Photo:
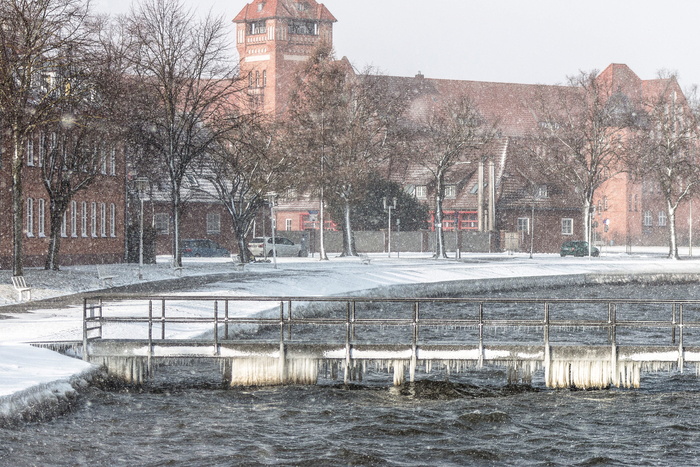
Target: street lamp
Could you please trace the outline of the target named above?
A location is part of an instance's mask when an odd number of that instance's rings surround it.
[[[267,192],[268,201],[270,206],[271,228],[272,247],[273,255],[273,265],[274,269],[277,269],[276,254],[276,241],[275,236],[276,224],[276,220],[274,214],[274,209],[277,193],[273,192]]]
[[[143,266],[143,246],[144,216],[144,200],[149,184],[148,179],[141,177],[135,179],[135,186],[140,200],[139,237],[139,258],[138,279],[143,280],[142,272]]]
[[[393,204],[388,203],[387,197],[383,197],[383,206],[385,211],[388,211],[388,257],[391,257],[391,215],[392,209],[396,209],[397,198],[393,196]]]

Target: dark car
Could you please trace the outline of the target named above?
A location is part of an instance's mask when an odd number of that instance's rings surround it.
[[[214,241],[207,239],[188,239],[182,241],[182,257],[217,257],[230,256],[230,251],[222,247]]]
[[[587,256],[589,253],[589,243],[585,241],[568,241],[563,243],[561,247],[560,254],[563,257],[569,255],[577,256],[578,257]],[[591,256],[598,257],[600,253],[600,251],[597,247],[591,246],[590,251]]]

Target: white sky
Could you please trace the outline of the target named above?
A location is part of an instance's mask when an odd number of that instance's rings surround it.
[[[661,69],[678,72],[683,89],[700,82],[700,61],[697,56],[700,43],[700,2],[693,0],[589,0],[583,1],[555,0],[324,0],[324,4],[338,20],[334,27],[336,52],[339,57],[347,56],[358,69],[370,64],[389,75],[411,76],[420,71],[429,78],[544,84],[558,84],[580,71],[601,70],[611,63],[626,63],[643,79],[653,79]],[[204,13],[210,9],[231,19],[251,0],[182,0]],[[126,12],[129,3],[118,0],[93,0],[97,11]]]

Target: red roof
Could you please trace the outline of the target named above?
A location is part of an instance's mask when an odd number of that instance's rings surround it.
[[[233,22],[241,22],[252,21],[275,18],[311,19],[323,21],[336,22],[337,20],[323,4],[319,4],[314,0],[255,0],[251,3],[246,5],[241,11],[233,20]],[[302,9],[296,7],[297,4],[307,5]]]

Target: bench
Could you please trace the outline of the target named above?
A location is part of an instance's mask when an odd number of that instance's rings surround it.
[[[18,291],[19,301],[23,301],[24,293],[27,292],[27,299],[31,301],[31,288],[27,285],[24,276],[12,276],[12,280],[14,288]]]
[[[113,287],[113,280],[115,276],[106,274],[104,270],[99,266],[97,268],[98,279],[102,281],[103,288],[104,287]]]
[[[357,256],[359,256],[359,258],[362,263],[362,264],[366,264],[369,265],[371,261],[371,258],[365,253],[361,253]]]

